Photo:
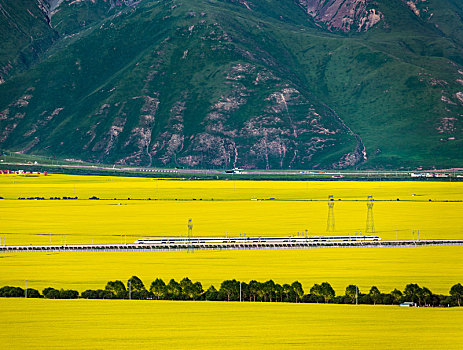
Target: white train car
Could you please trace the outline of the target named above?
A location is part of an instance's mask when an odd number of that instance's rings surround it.
[[[137,244],[204,244],[235,243],[287,243],[291,242],[295,243],[297,242],[304,243],[317,242],[362,241],[379,241],[382,239],[377,236],[319,236],[303,237],[299,236],[297,237],[220,237],[186,238],[155,238],[139,239],[134,242]]]

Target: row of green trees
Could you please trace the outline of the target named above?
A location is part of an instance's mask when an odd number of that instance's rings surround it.
[[[206,291],[200,282],[193,282],[189,278],[185,278],[178,282],[172,279],[166,284],[161,278],[155,279],[147,289],[141,279],[134,275],[125,284],[119,280],[108,282],[104,289],[86,290],[80,294],[80,298],[93,299],[142,299],[175,300],[245,301],[256,302],[290,302],[351,304],[398,304],[405,301],[414,302],[421,306],[460,306],[463,298],[463,286],[459,283],[451,287],[448,295],[433,294],[427,287],[421,287],[417,284],[407,284],[403,291],[395,289],[389,293],[383,293],[375,286],[371,287],[368,293],[362,293],[356,285],[347,286],[344,295],[337,296],[331,285],[327,282],[315,284],[310,288],[309,293],[305,294],[301,283],[297,281],[290,284],[279,284],[271,280],[260,282],[253,280],[247,283],[234,280],[226,280],[222,282],[218,290],[212,284]],[[59,290],[52,288],[45,288],[41,295],[37,290],[28,288],[27,297],[34,298],[43,297],[51,299],[74,299],[79,297],[79,293],[74,290]],[[23,297],[27,294],[23,288],[6,286],[0,289],[0,297]]]
[[[65,290],[63,289],[59,290],[49,287],[44,289],[41,295],[38,290],[31,288],[23,289],[19,287],[3,286],[5,287],[0,288],[0,297],[20,297],[35,298],[39,298],[43,297],[51,299],[75,299],[79,297],[78,291],[72,290]]]

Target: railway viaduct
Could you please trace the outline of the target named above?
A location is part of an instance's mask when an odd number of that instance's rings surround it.
[[[184,242],[153,244],[108,244],[74,245],[12,245],[0,246],[0,253],[33,252],[90,252],[145,251],[177,251],[182,250],[186,251],[201,250],[228,250],[251,249],[303,249],[326,248],[376,248],[399,247],[437,246],[452,245],[463,245],[463,240],[400,240],[398,241],[351,241],[345,242],[341,241],[329,242],[256,242],[198,243]]]

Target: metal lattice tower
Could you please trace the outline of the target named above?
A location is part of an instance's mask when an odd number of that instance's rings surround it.
[[[373,211],[373,207],[374,201],[373,196],[368,196],[367,203],[367,210],[366,229],[365,233],[374,233],[375,231],[374,222]]]
[[[192,238],[192,234],[193,228],[192,220],[191,217],[188,221],[188,236],[187,236],[189,240]]]
[[[188,234],[187,238],[188,242],[188,251],[191,250],[193,250],[192,238],[192,234],[193,228],[192,220],[191,217],[188,221]]]
[[[333,195],[329,195],[328,200],[328,214],[327,223],[326,232],[333,232],[335,231],[335,227],[334,208],[334,200]]]

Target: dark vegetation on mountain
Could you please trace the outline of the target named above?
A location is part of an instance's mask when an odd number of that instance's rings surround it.
[[[269,169],[292,168],[402,168],[462,166],[463,74],[463,2],[456,0],[168,0],[161,1],[79,0],[0,0],[0,149],[86,161],[149,166],[177,166],[211,168],[247,167]]]

